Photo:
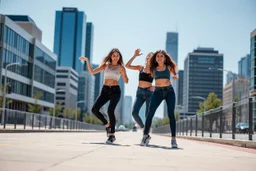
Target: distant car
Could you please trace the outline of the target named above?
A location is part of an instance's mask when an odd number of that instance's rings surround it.
[[[244,123],[240,122],[241,123],[237,123],[236,128],[236,132],[241,133],[248,133],[249,131],[249,127],[248,123]]]
[[[124,125],[120,125],[117,130],[118,131],[126,131],[127,130]]]
[[[137,132],[137,127],[134,125],[132,129],[133,132]]]

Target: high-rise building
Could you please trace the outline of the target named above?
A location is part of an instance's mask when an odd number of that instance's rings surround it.
[[[183,101],[183,75],[184,71],[183,70],[179,70],[178,72],[179,78],[177,81],[177,87],[178,91],[176,92],[177,100],[176,104],[181,105],[182,105]]]
[[[124,98],[124,102],[125,110],[123,110],[122,124],[127,125],[128,125],[132,123],[132,97],[130,96],[125,96]]]
[[[93,60],[93,44],[94,32],[94,28],[93,23],[89,22],[86,25],[86,41],[85,54],[85,58],[86,56],[89,60],[91,64]],[[87,71],[87,67],[88,66],[84,65],[84,70]]]
[[[85,13],[80,11],[79,12],[77,8],[63,8],[62,11],[56,11],[55,27],[54,44],[54,53],[57,54],[58,58],[58,66],[67,66],[71,67],[79,73],[83,70],[83,66],[79,59],[80,56],[84,56],[85,52],[86,29],[86,17]]]
[[[85,71],[83,71],[79,74],[78,91],[78,101],[84,101],[84,103],[80,103],[79,102],[78,107],[81,108],[82,115],[85,112],[89,114],[92,114],[91,110],[93,106],[94,102],[94,95],[95,81],[95,77],[94,75],[90,75],[89,72]]]
[[[169,54],[176,63],[177,65],[178,63],[178,33],[176,32],[167,32],[166,39],[166,48],[165,48],[167,53]],[[176,105],[179,97],[178,92],[178,85],[177,87],[178,82],[171,79],[172,84],[174,88],[176,95]],[[164,103],[164,116],[166,116],[167,112],[167,105],[168,104]]]
[[[220,53],[212,48],[197,48],[192,52],[188,54],[184,62],[184,66],[183,99],[183,106],[185,112],[196,112],[199,108],[199,103],[203,101],[200,99],[193,98],[193,96],[198,96],[202,97],[206,99],[210,92],[214,92],[218,98],[222,99],[223,76],[223,72],[216,69],[208,69],[211,68],[223,68],[223,54],[218,54]]]
[[[100,95],[104,80],[104,74],[105,73],[101,72],[99,73],[98,73],[94,75],[95,77],[95,83],[94,96],[94,100],[96,100],[96,98]],[[99,67],[99,65],[93,64],[92,63],[92,67],[95,68]]]
[[[178,33],[176,32],[167,32],[166,43],[166,51],[172,58],[176,63],[177,65],[178,63]]]
[[[62,67],[57,67],[56,76],[56,103],[60,104],[62,106],[62,110],[63,109],[67,107],[71,107],[70,108],[75,110],[76,108],[77,95],[78,87],[78,74],[75,70],[70,67],[66,67],[60,66]]]
[[[250,68],[250,61],[251,59],[249,54],[245,55],[247,56],[242,57],[240,61],[238,63],[238,76],[241,77],[250,78],[250,73],[251,75]]]
[[[53,108],[54,106],[55,87],[56,55],[44,46],[40,41],[40,36],[42,33],[33,20],[28,16],[11,15],[10,18],[4,15],[0,15],[0,43],[0,67],[0,83],[3,85],[7,65],[11,67],[7,67],[7,83],[11,84],[12,93],[7,95],[13,102],[6,107],[9,108],[19,110],[28,111],[28,104],[34,104],[35,102],[34,95],[38,92],[42,93],[40,99],[38,102],[39,105],[43,106],[41,113],[48,113],[49,108]],[[10,66],[11,63],[18,63],[22,65],[14,65]]]
[[[250,35],[250,40],[251,38],[250,43],[251,41],[250,46],[251,44],[250,49],[251,61],[251,65],[250,70],[251,68],[250,84],[250,92],[251,96],[256,96],[256,80],[255,78],[256,74],[255,70],[256,66],[256,29],[252,31]]]
[[[251,65],[250,70],[251,68],[250,85],[250,95],[253,96],[253,100],[255,101],[256,95],[256,71],[255,73],[256,65],[256,29],[255,29],[251,32],[250,37],[250,49],[251,61]],[[256,109],[255,111],[256,106],[254,104],[253,107],[253,112],[254,120],[253,125],[254,123],[254,129],[256,126]]]

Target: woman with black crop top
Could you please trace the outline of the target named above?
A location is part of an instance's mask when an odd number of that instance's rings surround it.
[[[141,51],[140,49],[136,49],[133,57],[129,60],[125,66],[129,69],[136,70],[140,71],[139,72],[139,84],[137,90],[136,97],[132,112],[132,115],[134,119],[141,128],[144,129],[144,124],[142,120],[139,115],[140,108],[141,108],[145,101],[146,103],[145,119],[146,117],[147,119],[148,108],[149,104],[154,88],[152,85],[153,78],[150,73],[149,68],[149,64],[151,56],[152,58],[153,53],[149,53],[146,58],[145,66],[139,65],[131,65],[131,64],[136,57],[142,55]]]
[[[176,72],[177,68],[176,64],[173,60],[165,51],[161,50],[159,50],[154,53],[150,61],[150,71],[151,75],[155,78],[155,89],[152,96],[149,106],[149,111],[146,120],[143,138],[141,144],[142,145],[148,145],[149,141],[151,138],[149,134],[150,129],[155,112],[163,100],[165,100],[167,104],[168,114],[169,119],[170,121],[170,125],[172,137],[171,144],[172,148],[177,148],[176,137],[176,121],[174,116],[175,102],[175,93],[170,81],[170,75],[172,75],[173,79],[176,80],[178,79],[178,76]]]
[[[115,135],[115,128],[116,120],[114,112],[117,105],[120,99],[121,94],[121,90],[118,84],[119,79],[121,75],[125,83],[128,83],[128,79],[125,68],[123,65],[123,61],[122,56],[119,50],[115,48],[114,47],[104,59],[102,63],[98,68],[94,69],[92,69],[92,68],[88,59],[88,58],[82,56],[78,59],[85,61],[86,61],[88,70],[91,75],[96,74],[102,71],[104,71],[104,85],[101,91],[101,93],[97,98],[92,108],[92,113],[95,114],[98,119],[102,121],[102,123],[106,126],[106,130],[108,138],[106,142],[106,143],[110,144],[114,142],[116,140]],[[103,105],[107,103],[109,100],[110,102],[108,108],[108,112],[109,122],[107,121],[100,111],[100,109]]]

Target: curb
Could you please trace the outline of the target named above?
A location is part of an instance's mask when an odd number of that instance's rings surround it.
[[[256,149],[256,141],[237,140],[225,139],[212,138],[204,137],[193,137],[181,136],[177,136],[177,138],[180,138],[190,140],[201,141],[215,143],[223,144],[228,145],[236,146],[246,148]],[[155,134],[158,135],[162,136],[166,136],[170,137],[170,135],[168,134]]]

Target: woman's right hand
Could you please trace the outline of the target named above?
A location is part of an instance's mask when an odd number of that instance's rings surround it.
[[[141,53],[141,49],[136,49],[134,55],[136,57],[142,55],[144,53]]]
[[[89,59],[83,56],[79,57],[79,60],[84,61],[86,61],[86,63]]]

